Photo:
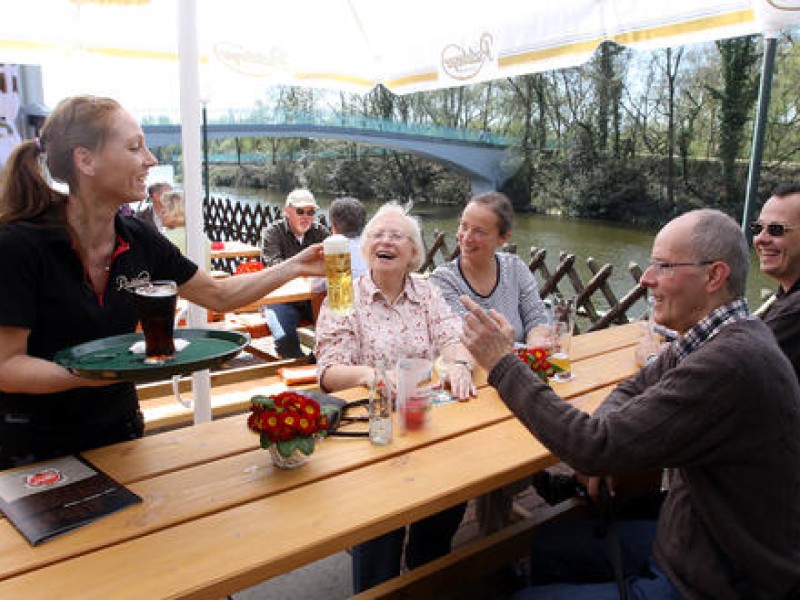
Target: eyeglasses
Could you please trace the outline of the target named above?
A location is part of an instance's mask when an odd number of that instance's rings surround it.
[[[402,241],[410,238],[410,236],[397,231],[388,231],[380,230],[371,232],[368,237],[373,241],[386,240],[394,243],[398,243]]]
[[[652,260],[649,263],[648,268],[652,268],[656,276],[667,278],[673,276],[675,267],[691,266],[695,267],[711,265],[716,261],[710,260],[691,262],[664,262]]]
[[[795,228],[786,224],[780,223],[775,223],[763,224],[757,221],[750,223],[748,227],[751,234],[758,235],[765,229],[771,237],[782,237],[787,231],[791,231]]]
[[[459,223],[459,232],[465,236],[470,235],[475,238],[482,239],[488,236],[489,232],[485,230],[477,228],[473,228],[463,223]]]
[[[297,215],[300,216],[308,215],[309,216],[314,216],[316,212],[317,211],[313,208],[309,208],[305,209],[296,207],[295,210]]]

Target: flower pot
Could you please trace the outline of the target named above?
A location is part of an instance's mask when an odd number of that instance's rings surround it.
[[[294,449],[292,453],[287,457],[282,456],[274,443],[268,448],[273,463],[276,467],[284,469],[293,469],[304,465],[308,460],[310,456],[303,453],[298,449]]]

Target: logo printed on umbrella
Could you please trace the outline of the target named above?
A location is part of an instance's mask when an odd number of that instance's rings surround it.
[[[442,68],[447,75],[457,80],[467,80],[476,76],[486,62],[493,61],[493,36],[488,33],[482,33],[477,47],[464,48],[457,44],[449,44],[442,49],[441,60]]]
[[[223,42],[214,45],[214,55],[225,66],[233,70],[246,75],[267,77],[272,76],[279,72],[288,70],[287,58],[276,48],[272,47],[268,53],[251,49],[236,44]]]

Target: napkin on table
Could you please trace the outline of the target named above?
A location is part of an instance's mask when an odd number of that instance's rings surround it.
[[[129,352],[136,354],[144,354],[145,350],[145,340],[141,340],[136,342],[129,348]],[[188,340],[183,339],[179,338],[174,338],[174,344],[176,352],[179,352],[186,348],[190,343]]]

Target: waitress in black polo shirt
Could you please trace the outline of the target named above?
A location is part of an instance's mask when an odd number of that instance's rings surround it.
[[[126,285],[133,281],[175,279],[182,297],[214,311],[225,312],[254,301],[296,276],[324,274],[321,246],[312,247],[288,261],[261,272],[219,280],[212,279],[155,230],[132,217],[119,217],[118,208],[145,197],[147,171],[157,163],[145,144],[143,132],[133,116],[112,99],[84,96],[64,99],[45,121],[40,139],[21,142],[9,157],[0,187],[0,413],[0,469],[142,436],[143,424],[134,385],[82,379],[51,361],[58,350],[91,340],[134,331],[138,320]],[[47,183],[51,179],[65,185],[68,193],[57,192]]]

